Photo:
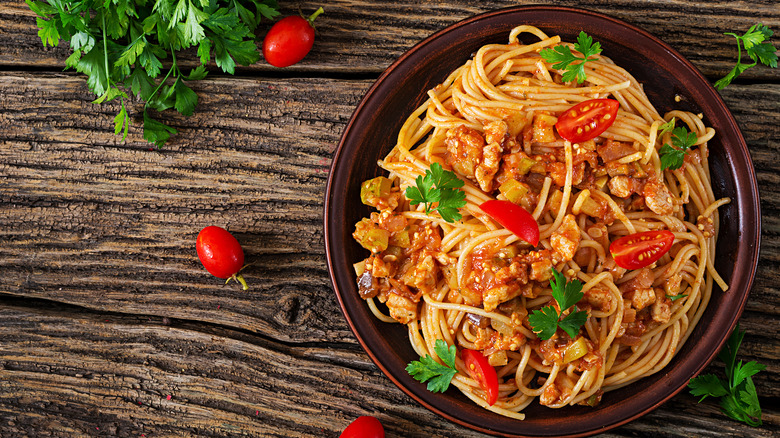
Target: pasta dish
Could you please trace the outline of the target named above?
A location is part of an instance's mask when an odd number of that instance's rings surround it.
[[[659,115],[634,77],[607,57],[584,53],[584,44],[570,44],[528,25],[511,30],[508,44],[487,44],[427,94],[429,98],[406,119],[393,149],[379,164],[386,174],[363,183],[360,199],[377,210],[356,224],[354,239],[372,253],[355,265],[359,293],[379,320],[404,324],[415,352],[442,365],[440,344],[457,352],[451,384],[480,406],[506,416],[524,419],[523,409],[534,401],[552,408],[581,404],[596,406],[604,393],[660,371],[683,345],[707,306],[714,286],[727,287],[712,265],[719,221],[717,209],[730,199],[715,199],[710,182],[707,142],[716,134],[698,115],[678,110]],[[571,54],[583,76],[575,78],[545,54]],[[519,36],[535,41],[524,45]]]

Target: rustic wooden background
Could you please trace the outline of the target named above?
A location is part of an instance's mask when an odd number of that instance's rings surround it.
[[[136,125],[125,143],[112,134],[117,105],[93,105],[83,75],[63,70],[67,48],[43,49],[32,14],[22,0],[0,2],[0,437],[44,436],[336,436],[357,415],[377,415],[390,436],[476,436],[471,431],[444,420],[421,407],[384,377],[361,349],[343,319],[330,284],[325,262],[321,216],[330,160],[344,126],[365,91],[391,62],[429,34],[477,13],[526,2],[449,0],[391,2],[350,0],[323,2],[326,13],[317,19],[318,38],[312,53],[300,64],[281,71],[261,62],[232,76],[213,75],[195,86],[201,100],[193,117],[163,116],[181,132],[160,151],[145,143]],[[759,271],[740,325],[748,331],[740,355],[768,366],[754,378],[764,409],[764,427],[755,429],[725,418],[711,399],[701,404],[684,392],[657,410],[603,436],[778,436],[780,432],[780,185],[780,71],[757,66],[721,92],[745,133],[755,165],[761,192],[763,239]],[[667,41],[714,81],[731,69],[737,54],[733,38],[721,35],[762,22],[780,33],[780,8],[775,0],[692,2],[677,0],[601,0],[586,6],[639,26]],[[251,266],[244,272],[251,291],[224,285],[200,267],[193,245],[199,229],[214,224],[225,226],[241,241]],[[319,5],[281,0],[284,15],[313,11]],[[577,1],[558,1],[550,3],[583,7]],[[706,371],[717,373],[721,366],[716,360]]]

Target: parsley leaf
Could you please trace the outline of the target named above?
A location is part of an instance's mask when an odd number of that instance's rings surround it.
[[[424,204],[427,215],[435,211],[447,222],[459,221],[462,217],[458,210],[466,205],[465,194],[460,188],[465,183],[457,177],[454,172],[446,170],[438,163],[433,163],[424,175],[419,175],[415,181],[416,185],[405,188],[405,195],[410,201],[410,205]]]
[[[571,338],[575,338],[581,326],[587,321],[588,315],[586,311],[573,311],[561,319],[561,316],[583,298],[582,283],[577,279],[567,282],[565,276],[552,267],[553,276],[550,280],[552,295],[561,310],[560,314],[553,305],[544,306],[541,310],[534,310],[529,316],[529,322],[533,330],[541,340],[550,339],[556,332],[559,327],[566,332]]]
[[[436,339],[434,347],[434,351],[444,364],[437,362],[429,355],[424,356],[418,361],[413,361],[408,364],[406,371],[416,380],[422,382],[428,382],[427,389],[432,392],[444,392],[448,388],[453,377],[457,372],[455,365],[455,359],[457,351],[455,346],[447,346],[446,342],[441,339]]]
[[[702,375],[691,379],[688,386],[691,394],[697,397],[701,396],[699,402],[703,401],[707,396],[720,397],[729,394],[726,383],[723,380],[712,374],[708,374],[706,375]]]
[[[565,82],[571,82],[576,79],[577,83],[583,83],[587,78],[584,66],[586,62],[599,58],[590,59],[590,57],[601,53],[601,47],[599,42],[594,43],[592,38],[583,31],[581,31],[574,46],[574,49],[582,53],[583,57],[579,57],[573,54],[569,46],[563,45],[557,46],[551,49],[547,48],[540,51],[540,54],[544,60],[553,64],[552,68],[565,71],[561,79]],[[574,62],[582,61],[578,63]]]
[[[685,294],[673,295],[668,295],[667,293],[666,298],[667,298],[671,300],[673,302],[679,299],[687,297],[689,295]]]
[[[721,397],[720,406],[724,414],[735,420],[744,422],[751,426],[756,427],[761,425],[761,410],[754,382],[752,380],[752,376],[765,369],[765,365],[752,361],[743,364],[742,361],[736,362],[736,355],[745,333],[737,325],[723,348],[717,357],[725,363],[726,381],[712,374],[701,375],[691,379],[688,385],[691,394],[700,398],[699,403],[709,396],[716,397]]]
[[[162,111],[173,108],[185,116],[192,115],[198,100],[197,95],[184,81],[203,79],[206,74],[205,66],[214,56],[217,66],[232,75],[237,64],[250,65],[260,59],[254,31],[263,18],[271,19],[279,15],[277,0],[154,0],[56,1],[26,0],[29,7],[37,16],[38,33],[44,47],[58,45],[60,39],[70,42],[71,55],[66,59],[66,66],[87,76],[87,85],[96,96],[95,105],[119,99],[119,111],[114,118],[115,132],[126,138],[131,122],[130,107],[125,102],[128,98],[125,88],[144,102],[144,138],[161,147],[176,130],[154,120],[147,109]],[[177,53],[195,46],[200,63],[188,77],[180,70],[176,59]],[[163,78],[158,78],[162,72],[165,58],[170,66]]]
[[[727,75],[717,81],[714,85],[716,89],[721,90],[731,83],[733,79],[738,76],[746,70],[756,65],[760,62],[765,65],[772,68],[777,68],[778,57],[775,48],[768,40],[773,35],[773,31],[763,24],[759,23],[750,27],[744,35],[740,36],[734,33],[723,34],[732,36],[737,40],[738,54],[737,64]],[[748,56],[754,63],[742,63],[742,49],[743,45]]]
[[[534,331],[540,339],[546,340],[551,338],[555,333],[557,331],[559,315],[556,309],[552,305],[548,305],[539,310],[534,310],[529,316],[529,322]]]
[[[666,122],[662,124],[658,127],[659,133],[661,135],[668,133],[666,132],[671,132],[674,128],[675,127],[676,119],[674,116],[673,118]]]
[[[689,131],[684,127],[676,127],[672,132],[672,145],[665,143],[659,151],[660,158],[662,169],[678,169],[683,165],[685,155],[689,148],[695,144],[698,138],[695,133]]]

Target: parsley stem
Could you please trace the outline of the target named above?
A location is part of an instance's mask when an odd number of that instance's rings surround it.
[[[102,31],[104,51],[104,62],[106,73],[106,93],[110,88],[110,74],[108,62],[108,56],[107,43],[106,30],[105,11],[101,14],[102,18]]]
[[[152,99],[157,93],[163,85],[164,85],[168,78],[175,69],[177,69],[176,64],[175,52],[171,46],[172,64],[165,77],[162,79],[153,92],[148,98],[144,106],[145,111]]]

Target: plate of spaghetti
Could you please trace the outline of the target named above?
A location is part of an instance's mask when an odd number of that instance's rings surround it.
[[[370,357],[396,385],[427,408],[466,427],[500,436],[583,436],[607,430],[643,415],[675,395],[715,357],[743,310],[757,265],[760,230],[757,185],[747,146],[732,115],[709,83],[688,61],[659,39],[619,20],[593,12],[561,7],[534,6],[510,8],[479,15],[436,33],[407,52],[380,77],[356,109],[334,156],[325,202],[326,249],[332,281],[347,322]]]

